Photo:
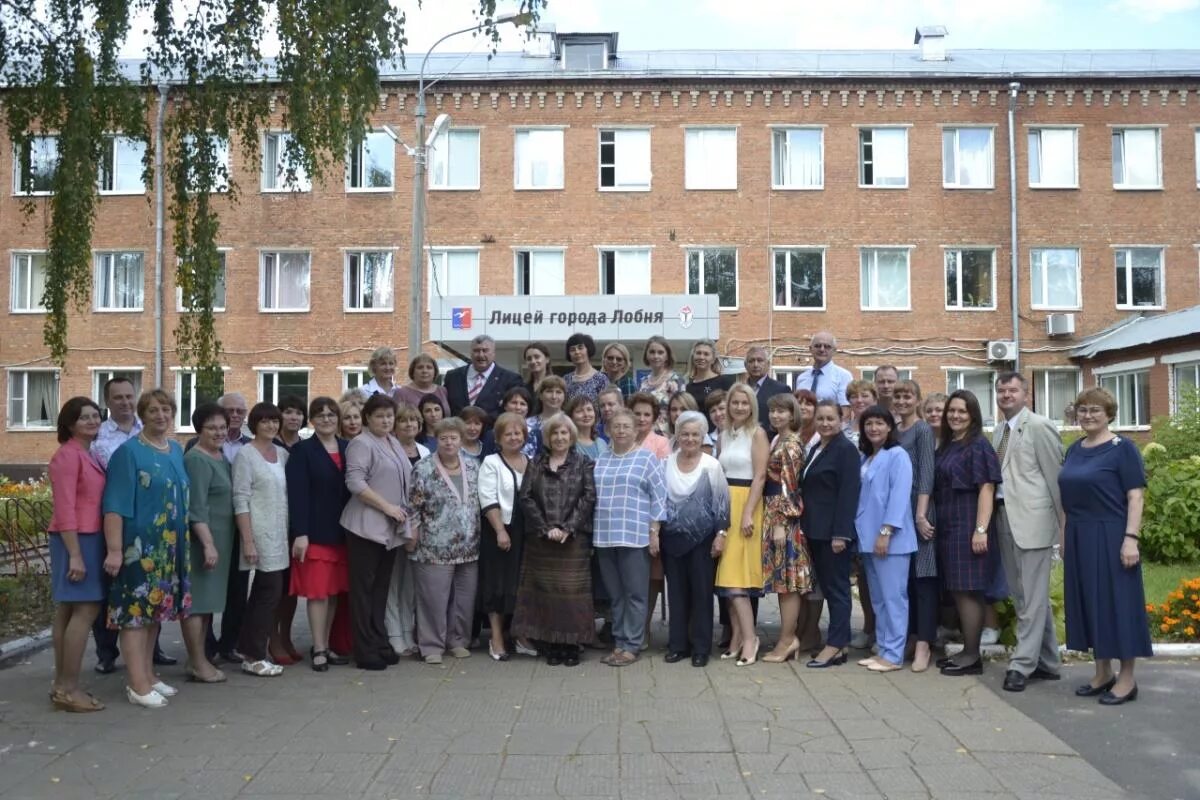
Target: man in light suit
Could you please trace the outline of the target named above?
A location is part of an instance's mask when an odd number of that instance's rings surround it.
[[[743,360],[746,372],[745,381],[756,394],[759,416],[759,422],[770,438],[776,433],[769,423],[768,399],[773,396],[791,391],[787,385],[769,376],[770,360],[766,348],[757,345],[749,347]]]
[[[996,383],[997,403],[1003,416],[993,432],[993,443],[1001,462],[1003,481],[996,489],[996,521],[1000,553],[1017,614],[1017,641],[1004,682],[1005,691],[1023,692],[1029,680],[1058,680],[1061,664],[1049,594],[1053,545],[1057,540],[1064,520],[1058,482],[1062,459],[1062,443],[1054,422],[1027,409],[1028,394],[1026,379],[1018,372],[1001,373]]]
[[[471,341],[471,363],[447,372],[444,382],[452,415],[457,415],[465,406],[472,405],[482,408],[493,421],[502,410],[501,406],[504,394],[511,388],[523,385],[520,375],[495,364],[495,343],[491,336],[482,333]]]

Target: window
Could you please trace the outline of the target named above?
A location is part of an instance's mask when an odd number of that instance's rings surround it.
[[[142,173],[146,147],[145,143],[128,137],[120,136],[111,136],[105,138],[98,174],[98,187],[100,192],[118,194],[141,194],[145,192]]]
[[[59,374],[57,370],[10,370],[8,372],[8,426],[9,430],[24,429],[55,429],[59,410]]]
[[[945,188],[992,188],[994,183],[993,176],[993,130],[989,128],[948,128],[943,131],[943,183]]]
[[[863,310],[908,310],[910,306],[909,277],[909,253],[908,249],[888,248],[863,248],[860,257],[861,276],[860,305]]]
[[[517,190],[540,189],[562,189],[564,181],[563,155],[564,131],[560,129],[527,129],[515,131],[515,158],[514,185]]]
[[[176,429],[180,431],[193,431],[191,420],[193,413],[198,406],[207,402],[215,402],[224,392],[224,369],[222,373],[220,383],[211,393],[202,391],[198,385],[196,372],[192,370],[175,369],[176,377],[176,393],[175,397],[177,408]]]
[[[607,69],[608,64],[607,49],[603,42],[581,42],[570,44],[564,43],[562,49],[562,66],[564,70],[583,71],[594,71]]]
[[[225,312],[227,294],[226,283],[227,279],[226,258],[226,251],[218,251],[217,255],[219,266],[219,271],[213,293],[213,312]],[[181,287],[176,287],[177,311],[185,311],[183,292]]]
[[[600,249],[600,293],[608,295],[647,295],[652,293],[651,278],[650,249],[630,249]]]
[[[1077,369],[1034,369],[1032,374],[1033,380],[1033,399],[1035,412],[1047,417],[1060,426],[1067,424],[1075,425],[1073,418],[1068,424],[1067,407],[1073,405],[1080,390],[1081,372]]]
[[[301,398],[307,407],[309,390],[309,369],[268,368],[259,370],[259,400],[277,405],[281,399],[290,396],[296,396]]]
[[[1099,385],[1109,391],[1117,401],[1117,412],[1116,419],[1113,423],[1114,427],[1125,427],[1148,426],[1150,422],[1149,383],[1149,370],[1134,371],[1106,374],[1099,376]]]
[[[267,311],[309,311],[310,272],[310,254],[306,252],[264,252],[261,257],[260,310]]]
[[[1160,131],[1156,128],[1127,128],[1114,130],[1112,135],[1113,153],[1113,179],[1114,189],[1161,189],[1162,185],[1160,141]]]
[[[687,294],[714,294],[718,296],[719,309],[736,309],[738,304],[737,251],[731,248],[707,248],[687,251]]]
[[[774,189],[823,189],[823,130],[819,128],[787,128],[774,130],[772,134],[773,144],[772,184]]]
[[[367,131],[362,140],[349,148],[346,170],[346,187],[351,190],[386,190],[394,188],[395,170],[395,143],[389,134],[381,131]]]
[[[620,129],[616,130],[600,130],[599,135],[599,169],[601,189],[633,191],[650,189],[651,179],[650,131],[646,129]]]
[[[440,134],[428,150],[428,181],[430,189],[469,190],[476,190],[480,188],[480,131],[468,129],[447,129]]]
[[[907,128],[864,128],[859,130],[860,160],[860,170],[859,183],[861,187],[881,187],[904,188],[908,183],[907,158]]]
[[[16,156],[17,160],[15,172],[16,180],[15,192],[23,194],[50,194],[53,190],[53,185],[58,165],[58,136],[34,136],[19,145]]]
[[[517,250],[515,256],[515,284],[514,295],[543,295],[560,296],[565,294],[564,254],[562,250]]]
[[[393,254],[389,251],[354,251],[345,254],[345,309],[351,311],[391,311],[393,307],[394,280],[393,263]]]
[[[362,387],[372,379],[371,373],[365,368],[358,366],[346,366],[338,368],[342,375],[342,393]]]
[[[864,367],[860,369],[861,378],[864,380],[874,382],[877,367]],[[897,368],[898,381],[912,380],[914,368]]]
[[[1115,251],[1116,281],[1116,300],[1118,308],[1155,308],[1164,306],[1163,293],[1163,250],[1159,248],[1120,248]]]
[[[990,370],[976,370],[952,369],[947,371],[947,394],[962,389],[971,391],[979,401],[984,427],[992,427],[995,423],[996,406],[995,393],[995,373]]]
[[[479,250],[429,250],[429,300],[432,304],[434,297],[454,297],[479,294]]]
[[[292,135],[286,132],[278,132],[264,134],[262,154],[262,191],[301,191],[306,192],[311,189],[311,183],[302,164],[294,161],[289,151],[289,147],[294,141]]]
[[[737,128],[692,128],[685,130],[685,190],[724,190],[737,188]]]
[[[995,284],[994,251],[990,249],[947,249],[945,253],[946,309],[963,310],[969,309],[990,310],[995,309]]]
[[[185,144],[188,158],[194,162],[210,156],[214,163],[211,192],[217,193],[228,191],[231,168],[229,145],[228,140],[210,133],[199,142],[192,134],[185,137]],[[199,174],[194,167],[189,167],[189,191],[198,191]],[[209,156],[204,150],[210,151],[211,155]]]
[[[113,252],[96,254],[96,310],[105,311],[139,311],[143,309],[144,286],[144,255],[140,252]]]
[[[41,312],[45,310],[43,300],[46,278],[46,253],[13,253],[12,264],[11,311],[16,312]]]
[[[825,269],[825,254],[823,249],[811,248],[774,249],[774,305],[776,309],[824,310],[825,305],[824,291]]]
[[[771,369],[772,377],[790,387],[794,387],[796,380],[805,367],[793,366],[785,366],[783,367],[774,367]]]
[[[1078,249],[1032,249],[1031,254],[1031,306],[1036,309],[1079,309],[1081,305],[1080,282],[1080,254]]]
[[[103,414],[107,415],[107,407],[105,402],[104,387],[109,380],[119,377],[130,381],[133,386],[133,393],[135,398],[140,397],[142,390],[142,368],[112,368],[102,367],[92,369],[92,396],[103,411]]]
[[[1186,363],[1178,363],[1171,365],[1172,373],[1172,401],[1171,408],[1172,414],[1189,411],[1186,404],[1195,401],[1193,394],[1200,389],[1200,362],[1194,361]]]
[[[1028,135],[1029,157],[1029,185],[1033,188],[1078,188],[1077,163],[1077,130],[1069,128],[1041,128],[1030,130]]]

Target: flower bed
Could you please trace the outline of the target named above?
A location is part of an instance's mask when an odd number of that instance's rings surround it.
[[[1150,616],[1152,633],[1155,639],[1176,642],[1196,642],[1200,633],[1200,576],[1182,580],[1177,589],[1169,593],[1165,601],[1159,604],[1147,603],[1147,611]]]
[[[49,486],[45,480],[15,483],[0,477],[0,642],[41,631],[50,624],[53,614],[50,586],[47,534],[52,508]]]

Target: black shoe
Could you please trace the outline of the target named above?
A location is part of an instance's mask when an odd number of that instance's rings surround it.
[[[1079,697],[1090,697],[1102,695],[1109,692],[1115,684],[1117,678],[1113,677],[1099,687],[1092,686],[1090,682],[1077,686],[1075,690],[1075,695]]]
[[[329,654],[327,650],[317,650],[311,647],[310,652],[310,664],[313,671],[320,672],[326,672],[329,668]]]
[[[95,665],[94,670],[96,673],[104,675],[111,674],[116,671],[115,659],[101,659]]]
[[[1057,672],[1045,668],[1039,665],[1028,677],[1029,680],[1038,680],[1057,681],[1061,679],[1061,675]]]
[[[226,651],[219,654],[222,661],[233,664],[240,664],[246,660],[242,653],[234,649]]]
[[[386,665],[391,666],[399,664],[401,659],[399,655],[392,648],[388,647],[379,653],[381,659]]]
[[[1011,692],[1023,692],[1027,684],[1027,678],[1023,674],[1016,670],[1007,670],[1003,685],[1003,690]]]
[[[692,667],[703,667],[707,666],[709,659],[709,654],[693,654],[691,660]]]
[[[153,664],[160,666],[173,666],[179,663],[177,659],[166,654],[162,650],[154,652],[153,657]]]
[[[330,649],[327,656],[327,661],[330,665],[337,666],[344,666],[349,664],[351,660],[349,656],[338,654]]]
[[[934,662],[934,666],[940,670],[942,668],[950,665],[955,663],[952,657],[945,657],[939,658]]]
[[[1100,705],[1113,706],[1124,704],[1124,703],[1136,701],[1138,696],[1138,687],[1135,685],[1125,696],[1117,696],[1110,690],[1100,696],[1098,701]]]
[[[964,665],[960,665],[956,663],[951,663],[940,669],[942,675],[952,676],[979,675],[983,672],[982,659],[977,659],[970,664]]]
[[[548,666],[559,666],[563,664],[564,660],[562,655],[559,651],[555,650],[548,653],[546,657],[546,662]]]
[[[667,663],[675,663],[688,657],[690,653],[686,651],[668,651],[664,657],[664,661]]]
[[[357,662],[357,668],[368,671],[385,671],[388,665],[384,660],[372,661],[363,661]]]
[[[806,663],[807,668],[821,669],[845,664],[847,661],[847,652],[841,651],[840,653],[825,661],[821,661],[814,658]]]
[[[563,665],[567,667],[574,667],[579,665],[580,659],[578,650],[573,648],[572,650],[564,654],[563,661]]]

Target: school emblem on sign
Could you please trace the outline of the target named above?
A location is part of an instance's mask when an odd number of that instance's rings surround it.
[[[685,329],[690,328],[694,319],[694,309],[689,305],[685,305],[680,308],[678,315],[681,327]]]
[[[457,307],[452,309],[452,328],[456,330],[469,329],[472,327],[472,308],[468,307]]]

